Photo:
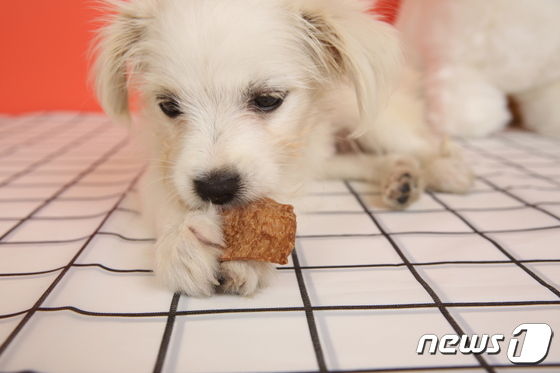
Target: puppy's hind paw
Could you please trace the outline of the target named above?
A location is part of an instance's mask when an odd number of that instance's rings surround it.
[[[405,160],[400,160],[395,162],[395,166],[386,182],[382,187],[382,201],[385,206],[392,209],[401,209],[405,208],[417,200],[420,196],[423,190],[422,183],[419,174],[419,168],[416,162],[408,162]]]
[[[244,296],[250,296],[257,292],[260,288],[265,287],[268,283],[271,276],[274,271],[274,266],[269,263],[254,261],[232,261],[228,262],[224,262],[220,264],[220,285],[217,291],[228,294],[236,294]]]

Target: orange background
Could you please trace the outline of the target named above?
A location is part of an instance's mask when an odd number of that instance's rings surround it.
[[[0,43],[3,51],[0,60],[0,112],[19,113],[28,111],[65,110],[95,111],[99,110],[87,81],[88,60],[87,55],[95,26],[94,20],[100,15],[95,9],[96,3],[90,0],[3,0],[0,9]]]
[[[100,25],[95,20],[100,16],[95,0],[2,0],[0,7],[0,44],[2,51],[0,62],[0,112],[9,113],[19,113],[33,111],[60,110],[100,111],[87,80],[88,63],[88,54],[94,30]],[[382,13],[389,15],[388,20],[392,19],[399,0],[380,0],[378,5]]]

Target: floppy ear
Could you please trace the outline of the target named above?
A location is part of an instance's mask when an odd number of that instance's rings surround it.
[[[375,18],[368,10],[371,6],[371,1],[349,0],[299,0],[299,12],[305,35],[304,41],[311,55],[324,76],[333,79],[346,80],[353,84],[356,94],[361,121],[356,134],[363,133],[373,122],[378,112],[384,105],[394,88],[402,57],[399,40],[393,27]]]
[[[133,1],[115,0],[103,0],[110,15],[105,18],[106,25],[101,28],[97,36],[95,48],[96,58],[93,70],[93,78],[95,83],[96,93],[101,105],[107,114],[115,119],[129,121],[128,88],[128,82],[130,76],[138,66],[141,49],[140,45],[151,18],[151,5],[154,0],[137,0]]]

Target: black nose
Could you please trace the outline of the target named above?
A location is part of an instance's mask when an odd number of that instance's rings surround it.
[[[210,202],[217,205],[224,205],[233,200],[239,192],[241,185],[241,179],[238,173],[230,171],[215,171],[193,181],[196,192],[202,200]]]

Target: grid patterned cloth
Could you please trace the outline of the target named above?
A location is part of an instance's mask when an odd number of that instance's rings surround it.
[[[313,211],[299,216],[297,245],[288,265],[279,267],[271,287],[250,298],[221,295],[203,299],[174,295],[157,285],[152,273],[153,239],[140,221],[135,184],[143,167],[123,130],[100,115],[52,114],[0,118],[0,371],[83,372],[307,372],[420,371],[500,372],[505,371],[560,371],[560,336],[553,338],[548,357],[537,367],[516,367],[507,360],[505,343],[500,354],[462,355],[416,354],[418,339],[425,334],[505,334],[507,343],[514,329],[521,323],[547,323],[560,334],[560,143],[528,133],[508,132],[486,139],[463,142],[464,149],[478,176],[473,192],[465,196],[428,193],[406,212],[379,211],[369,203],[375,192],[366,184],[351,182],[321,182],[313,185],[313,193],[304,199]]]

